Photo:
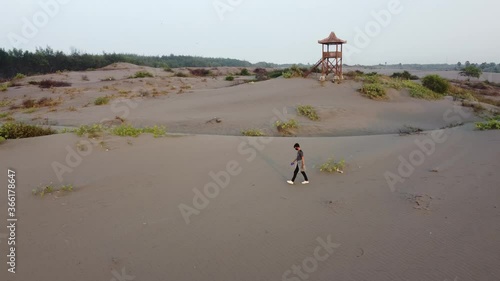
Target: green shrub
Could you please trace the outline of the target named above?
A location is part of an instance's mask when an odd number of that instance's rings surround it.
[[[411,97],[416,98],[430,100],[434,100],[441,99],[443,96],[419,84],[412,81],[408,81],[404,80],[406,81],[402,81],[403,86],[409,90],[410,94]]]
[[[450,87],[450,83],[445,79],[441,77],[438,75],[427,75],[429,76],[425,76],[422,80],[422,85],[427,88],[435,92],[440,94],[444,94],[448,91]]]
[[[142,130],[143,133],[148,133],[153,134],[153,135],[155,138],[165,136],[166,134],[166,128],[163,126],[156,126],[156,125],[152,127],[147,127]]]
[[[328,161],[320,166],[320,172],[333,173],[337,172],[339,173],[343,173],[345,168],[345,160],[342,160],[338,162],[335,162],[333,158],[329,158]]]
[[[4,124],[0,127],[0,136],[6,139],[12,139],[27,138],[43,136],[49,135],[56,134],[56,132],[50,128],[45,128],[37,126],[24,124],[25,123],[13,123],[9,122]]]
[[[276,70],[269,72],[267,76],[270,78],[277,78],[283,75],[284,71],[282,70]]]
[[[265,135],[261,130],[257,129],[252,129],[248,130],[242,131],[242,135],[252,137],[256,137],[265,136]]]
[[[499,118],[495,119],[491,119],[485,122],[482,122],[476,123],[476,128],[480,130],[500,130],[500,122]]]
[[[283,78],[288,79],[293,78],[293,73],[290,71],[288,70],[282,73]]]
[[[63,87],[67,87],[71,86],[71,83],[66,82],[62,81],[47,80],[43,80],[39,82],[34,81],[30,81],[29,84],[33,85],[37,85],[41,88],[46,88]]]
[[[0,119],[2,119],[11,115],[11,113],[9,112],[5,112],[7,113],[0,113]]]
[[[96,100],[94,102],[95,105],[105,105],[109,103],[110,99],[108,96],[103,96],[105,97],[100,97],[96,98]]]
[[[112,132],[115,135],[124,137],[125,136],[135,137],[139,136],[142,132],[142,130],[134,127],[132,125],[128,124],[123,124],[119,126],[114,128]]]
[[[358,79],[356,78],[361,77],[365,74],[363,73],[365,72],[357,70],[355,71],[350,71],[344,74],[344,76],[352,79]]]
[[[181,72],[177,72],[177,74],[176,72],[174,76],[176,77],[180,77],[183,78],[188,77],[188,75],[184,73]]]
[[[226,76],[225,80],[228,81],[234,81],[235,78],[233,77],[235,76],[229,75],[227,76]]]
[[[173,72],[173,71],[170,67],[166,66],[168,67],[164,67],[163,70],[166,72]]]
[[[298,106],[297,110],[299,114],[308,118],[313,121],[318,121],[319,119],[319,117],[314,107],[313,107],[309,105],[306,105],[302,106]]]
[[[399,72],[393,73],[393,75],[391,75],[391,78],[401,79],[408,80],[418,80],[419,78],[418,76],[412,75],[407,71],[405,71],[401,73]]]
[[[155,76],[149,72],[145,71],[139,71],[134,74],[133,78],[145,78],[149,77],[151,78]]]
[[[6,139],[4,137],[0,136],[0,144],[6,141]]]
[[[288,122],[276,121],[275,125],[277,129],[280,133],[287,134],[291,134],[291,130],[299,128],[299,126],[298,122],[294,119],[290,119]]]
[[[363,81],[368,84],[376,84],[381,83],[380,75],[379,75],[376,73],[368,73],[370,74],[365,74],[363,77]]]
[[[241,70],[240,75],[243,76],[249,76],[251,75],[249,71],[247,71],[249,70],[245,68]]]
[[[77,135],[81,137],[81,136],[88,135],[89,138],[95,138],[100,136],[100,135],[104,130],[103,126],[100,124],[96,124],[89,126],[90,125],[85,125],[81,126],[74,131]]]
[[[282,71],[282,76],[287,79],[292,78],[302,77],[303,76],[303,72],[301,68],[300,69],[297,65],[293,65],[292,67],[288,69],[288,68]]]
[[[7,91],[9,87],[9,84],[7,83],[3,83],[5,84],[0,84],[0,91],[3,92]]]
[[[17,73],[13,79],[15,80],[22,79],[26,77],[27,76],[21,73]]]
[[[372,84],[364,84],[360,91],[366,96],[371,99],[386,99],[387,97],[385,88],[380,84],[374,83],[370,83]]]

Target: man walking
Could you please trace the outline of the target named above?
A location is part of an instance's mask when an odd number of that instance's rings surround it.
[[[291,163],[292,166],[297,162],[296,168],[294,172],[294,176],[293,176],[292,180],[288,180],[287,183],[293,185],[299,171],[300,170],[305,180],[301,183],[303,184],[307,184],[309,183],[308,178],[305,171],[306,171],[305,160],[303,151],[302,151],[300,146],[297,142],[294,146],[294,148],[297,152],[297,156],[295,160]]]

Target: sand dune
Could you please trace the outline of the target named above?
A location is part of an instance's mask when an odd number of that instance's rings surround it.
[[[472,121],[480,120],[470,111],[459,106],[450,99],[432,102],[412,99],[404,92],[391,92],[389,101],[373,101],[361,97],[354,82],[321,86],[312,79],[277,80],[234,87],[219,77],[205,87],[199,78],[187,78],[194,87],[185,93],[148,98],[130,97],[128,111],[114,112],[111,105],[80,107],[100,95],[101,78],[114,71],[135,73],[134,67],[125,65],[123,69],[100,70],[100,74],[76,85],[81,74],[70,73],[68,78],[77,87],[91,87],[58,107],[65,108],[71,101],[79,110],[34,113],[62,125],[91,124],[127,112],[126,121],[136,125],[165,125],[172,134],[166,137],[121,138],[110,136],[95,140],[68,134],[8,141],[0,145],[1,170],[15,169],[18,182],[17,274],[0,271],[0,279],[11,281],[40,280],[312,280],[500,280],[500,219],[499,132],[477,132]],[[291,185],[286,184],[293,170],[289,163],[296,156],[292,146],[297,141],[303,146],[311,184]],[[296,118],[302,125],[294,137],[280,137],[270,123],[280,115]],[[344,174],[324,174],[318,168],[330,158],[345,159],[347,166]],[[295,109],[298,104],[310,104],[319,109],[321,122],[313,122],[297,116]],[[72,192],[35,196],[31,190],[52,184],[56,187],[69,184],[76,189]],[[269,138],[250,138],[238,136],[242,129],[259,128],[268,133]],[[396,133],[406,124],[428,130],[420,135],[400,136]],[[6,229],[0,230],[0,263],[6,264]],[[21,87],[6,92],[12,98],[20,98],[34,88]],[[464,122],[465,126],[433,131],[456,122]],[[205,123],[212,117],[221,117],[222,123]],[[34,94],[66,95],[59,90]],[[0,200],[0,210],[7,211],[7,200]],[[167,83],[168,79],[155,78],[151,83]],[[133,81],[130,89],[146,82]],[[27,116],[20,112],[14,116],[21,119]]]

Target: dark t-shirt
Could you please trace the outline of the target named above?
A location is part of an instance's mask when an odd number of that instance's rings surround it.
[[[300,149],[297,153],[297,161],[301,161],[303,156],[303,151],[301,150]]]

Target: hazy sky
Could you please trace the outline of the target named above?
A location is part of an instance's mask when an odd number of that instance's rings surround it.
[[[498,21],[499,0],[355,0],[345,1],[323,0],[192,0],[188,1],[156,0],[107,0],[26,0],[12,1],[2,0],[2,15],[0,19],[0,48],[11,49],[15,46],[24,49],[33,50],[37,47],[50,46],[54,49],[69,52],[72,47],[89,53],[122,52],[149,55],[194,55],[212,57],[226,57],[247,60],[254,63],[261,61],[280,63],[314,63],[321,57],[320,46],[316,41],[327,37],[332,30],[341,38],[348,41],[344,62],[348,64],[409,63],[454,63],[461,61],[500,63],[500,25]]]

